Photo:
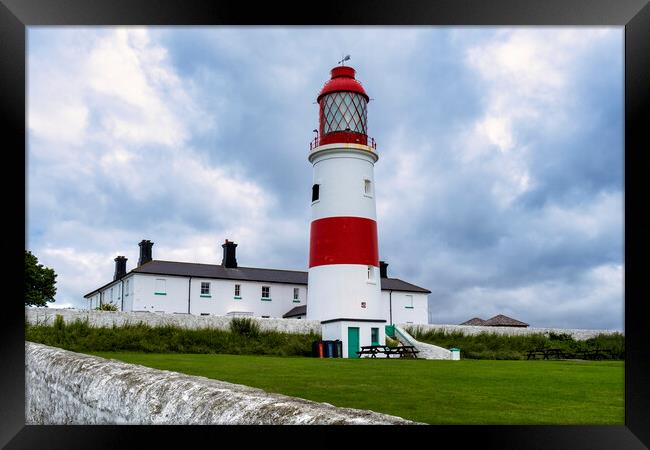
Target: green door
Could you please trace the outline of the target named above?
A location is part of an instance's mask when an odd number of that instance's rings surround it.
[[[360,356],[355,353],[359,350],[359,327],[348,327],[348,358],[357,358]]]

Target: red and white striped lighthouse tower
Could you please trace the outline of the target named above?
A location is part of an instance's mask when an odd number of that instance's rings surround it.
[[[343,357],[355,357],[360,346],[385,343],[385,321],[382,317],[374,178],[374,165],[378,158],[374,140],[367,137],[367,106],[369,98],[360,82],[355,79],[355,70],[348,66],[337,66],[331,70],[331,79],[326,82],[317,98],[320,110],[318,135],[310,146],[309,161],[313,164],[312,213],[309,262],[307,319],[321,321],[323,340],[343,340]]]

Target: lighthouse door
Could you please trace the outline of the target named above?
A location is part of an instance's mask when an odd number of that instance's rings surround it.
[[[355,352],[359,351],[359,327],[348,327],[348,358],[357,358],[360,356]]]

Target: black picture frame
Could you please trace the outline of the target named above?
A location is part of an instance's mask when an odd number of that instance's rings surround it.
[[[257,435],[269,443],[276,437],[284,438],[283,445],[326,445],[329,440],[357,438],[369,443],[383,444],[391,436],[404,445],[441,445],[447,438],[452,446],[478,446],[490,448],[590,449],[623,449],[646,448],[650,443],[650,421],[648,413],[650,400],[650,352],[647,346],[645,298],[640,292],[645,250],[645,235],[650,227],[642,209],[643,152],[650,149],[644,119],[648,114],[650,94],[650,7],[647,0],[415,0],[404,2],[377,0],[314,2],[309,9],[293,3],[184,0],[0,0],[0,109],[5,130],[4,136],[5,172],[3,178],[3,201],[10,204],[3,224],[5,246],[11,254],[5,272],[5,283],[14,286],[7,297],[2,330],[2,396],[0,402],[0,444],[9,448],[76,448],[133,447],[146,441],[147,447],[170,443],[174,437],[185,439],[187,444],[218,446],[232,439],[248,441]],[[41,25],[272,25],[286,25],[524,25],[625,26],[625,324],[626,346],[625,373],[625,426],[449,426],[370,428],[360,433],[357,427],[311,427],[307,430],[283,427],[264,427],[261,434],[258,427],[114,426],[25,426],[24,321],[24,310],[17,297],[21,296],[22,264],[26,230],[25,215],[25,196],[21,202],[14,191],[27,186],[26,174],[26,27]]]

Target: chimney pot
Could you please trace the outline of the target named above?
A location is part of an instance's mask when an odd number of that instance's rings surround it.
[[[140,251],[140,256],[138,262],[138,267],[152,260],[152,246],[155,244],[149,240],[143,240],[139,243]]]
[[[126,264],[127,258],[123,256],[118,256],[114,259],[115,263],[115,267],[114,280],[117,280],[121,278],[126,275]]]
[[[382,261],[380,261],[380,278],[388,278],[387,273],[387,268],[388,264],[386,262]]]
[[[238,244],[235,243],[226,239],[224,244],[222,245],[223,251],[223,257],[221,265],[227,268],[237,268],[236,253],[236,248]]]

